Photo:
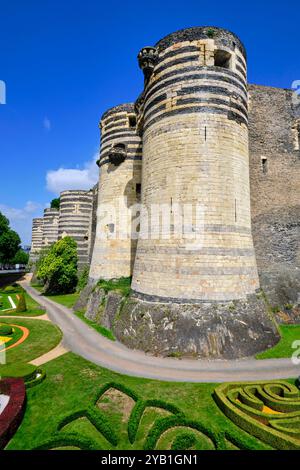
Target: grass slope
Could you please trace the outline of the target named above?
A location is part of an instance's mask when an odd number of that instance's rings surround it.
[[[294,341],[300,341],[300,325],[280,325],[279,328],[281,335],[281,339],[278,344],[271,348],[263,352],[256,355],[257,360],[258,359],[283,358],[287,358],[293,356],[291,355],[295,352],[295,348],[292,348]]]
[[[80,293],[74,292],[76,293],[57,295],[46,295],[44,296],[56,302],[69,308],[73,307],[77,301],[80,295]],[[42,293],[44,287],[36,284],[32,284],[32,287]]]

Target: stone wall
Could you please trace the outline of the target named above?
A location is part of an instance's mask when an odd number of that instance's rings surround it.
[[[298,136],[295,132],[295,124],[299,121],[300,111],[300,105],[294,106],[291,90],[254,85],[249,85],[249,133],[250,155],[250,172],[252,227],[257,261],[261,283],[270,296],[273,303],[296,302],[300,291],[300,244],[300,156]],[[288,295],[283,294],[288,291]]]

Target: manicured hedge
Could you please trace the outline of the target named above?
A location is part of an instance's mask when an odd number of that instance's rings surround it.
[[[69,424],[77,419],[85,417],[93,424],[96,428],[112,445],[116,446],[118,443],[118,437],[115,432],[112,428],[108,418],[101,410],[97,408],[93,405],[92,405],[85,409],[78,410],[62,419],[58,426],[58,430],[62,430],[62,428]],[[76,433],[73,434],[76,435]]]
[[[3,449],[16,431],[23,417],[25,406],[25,396],[26,398],[25,385],[23,379],[17,378],[8,378],[6,379],[0,380],[0,393],[10,396],[10,399],[6,407],[0,415],[0,449]]]
[[[46,373],[41,369],[31,364],[27,363],[18,362],[11,364],[0,365],[0,376],[3,378],[21,378],[25,381],[26,388],[31,388],[36,385],[42,382],[46,378]]]
[[[138,399],[138,395],[131,389],[127,387],[121,383],[114,382],[110,382],[101,387],[95,398],[94,403],[96,404],[103,394],[111,388],[113,388],[127,395],[133,399],[135,401],[139,400]]]
[[[269,414],[240,402],[244,395],[239,393],[241,389],[246,393],[253,393],[253,387],[256,387],[258,396],[270,404],[283,404],[284,408],[290,410],[295,404],[298,405],[300,401],[300,394],[297,401],[295,394],[296,390],[295,386],[284,381],[278,381],[270,383],[262,382],[257,382],[249,384],[235,383],[222,384],[215,389],[214,398],[218,405],[229,419],[230,418],[235,424],[259,439],[277,449],[285,450],[300,449],[300,441],[277,430],[268,425],[270,420],[291,419],[300,416],[300,411],[290,412],[288,414]],[[267,392],[272,390],[271,397]],[[239,397],[239,402],[234,399]],[[290,398],[290,404],[287,402]]]
[[[37,367],[35,376],[29,380],[28,381],[27,379],[25,384],[27,389],[31,388],[41,383],[45,380],[46,376],[46,372],[43,370],[38,368]]]
[[[170,412],[170,413],[175,414],[181,415],[182,413],[176,406],[161,400],[151,399],[153,400],[144,400],[146,401],[139,400],[136,404],[131,413],[128,424],[128,436],[130,443],[134,443],[139,425],[142,418],[144,412],[147,407],[154,407],[163,409]]]
[[[9,325],[4,324],[0,324],[0,335],[7,336],[5,335],[9,336],[13,334],[13,328]]]
[[[69,446],[81,448],[79,449],[84,450],[95,450],[95,442],[88,438],[80,435],[76,433],[55,433],[47,440],[42,444],[34,448],[33,450],[48,450],[53,449],[59,447],[65,447]],[[97,446],[97,450],[102,450],[101,447]]]
[[[189,433],[182,433],[184,434],[180,434],[177,436],[172,444],[171,449],[176,451],[181,450],[187,450],[194,446],[196,444],[197,440],[193,434]]]
[[[0,365],[0,375],[4,378],[23,378],[25,382],[30,380],[33,379],[36,375],[37,367],[31,364],[23,362],[15,362],[17,363],[10,364]]]
[[[115,447],[118,443],[118,436],[112,428],[109,420],[105,414],[99,409],[91,405],[87,410],[87,417],[91,422],[95,426],[99,432],[101,432],[106,439]]]
[[[87,415],[86,409],[80,409],[82,410],[78,410],[66,416],[62,419],[58,425],[58,431],[62,430],[65,426],[69,424],[75,420],[84,417],[86,417],[86,413]]]
[[[170,416],[165,418],[161,418],[155,422],[148,435],[145,442],[144,446],[144,450],[154,450],[161,435],[166,431],[171,428],[182,426],[189,428],[194,429],[204,434],[210,438],[218,450],[225,449],[226,445],[223,433],[218,432],[213,428],[211,424],[207,425],[200,422],[193,421],[188,419],[184,416],[180,414],[181,415]]]

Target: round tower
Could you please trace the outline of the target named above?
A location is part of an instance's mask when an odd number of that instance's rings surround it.
[[[67,190],[60,193],[60,208],[58,230],[58,237],[61,238],[68,236],[72,237],[77,243],[78,265],[79,269],[89,263],[89,250],[91,234],[91,223],[93,207],[93,191],[77,190]]]
[[[178,31],[162,39],[153,47],[143,48],[137,57],[145,76],[145,86],[140,118],[143,122],[143,149],[142,202],[146,208],[141,219],[141,230],[153,230],[139,239],[134,269],[132,288],[138,296],[147,300],[190,302],[207,301],[228,301],[245,298],[259,287],[251,230],[249,185],[247,87],[247,66],[244,46],[236,35],[223,29],[212,27],[198,27]],[[151,212],[156,205],[168,207],[170,212],[170,236],[153,236],[154,217]],[[171,222],[178,213],[185,214],[184,210],[192,210],[190,217],[181,216],[183,227],[182,232],[173,231],[179,220]]]
[[[41,250],[43,246],[43,218],[34,218],[32,222],[32,238],[30,254],[30,259],[31,261],[35,261],[37,259],[38,255]]]
[[[43,225],[43,247],[49,246],[50,245],[58,240],[58,225],[59,213],[58,209],[54,208],[47,208],[44,210]]]
[[[131,207],[139,200],[141,189],[141,163],[142,157],[141,140],[137,131],[137,122],[134,104],[130,103],[114,107],[105,112],[100,120],[101,140],[100,156],[98,163],[100,170],[100,176],[98,192],[97,225],[89,278],[93,280],[118,278],[131,276],[135,257],[137,237],[132,235],[133,226],[135,222]]]

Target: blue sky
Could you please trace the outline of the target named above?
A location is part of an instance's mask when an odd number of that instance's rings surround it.
[[[138,1],[50,0],[0,1],[0,79],[6,83],[6,104],[0,104],[0,146],[1,168],[0,191],[0,211],[6,213],[26,244],[30,241],[31,218],[42,214],[43,209],[58,191],[73,185],[87,187],[97,179],[97,169],[94,160],[99,147],[98,123],[100,116],[107,108],[123,102],[134,101],[142,89],[143,78],[135,57],[142,46],[151,45],[172,31],[190,26],[211,25],[227,28],[238,34],[246,46],[248,54],[248,79],[250,83],[289,88],[293,80],[300,79],[299,60],[299,16],[296,2],[256,1],[249,2],[216,0],[212,2],[166,0]]]

